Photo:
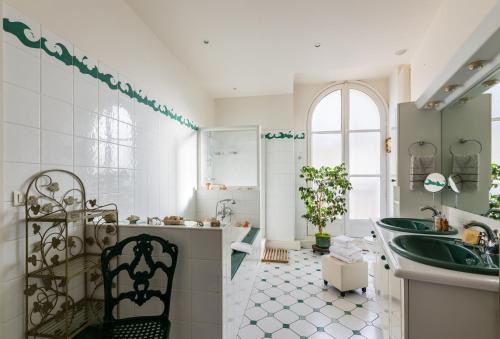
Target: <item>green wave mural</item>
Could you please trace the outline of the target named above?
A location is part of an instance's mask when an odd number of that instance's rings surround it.
[[[131,84],[115,79],[112,74],[108,74],[101,72],[97,66],[90,67],[84,62],[88,59],[85,55],[80,59],[70,53],[66,46],[59,42],[54,45],[58,47],[53,51],[47,47],[47,40],[44,36],[37,40],[31,40],[26,34],[32,32],[31,28],[23,22],[15,21],[10,21],[9,18],[3,18],[3,27],[4,31],[13,34],[25,47],[43,50],[46,54],[59,60],[68,66],[73,66],[79,70],[82,74],[86,74],[91,76],[106,84],[112,90],[117,90],[140,103],[149,106],[154,110],[175,121],[196,131],[200,128],[193,122],[179,114],[174,113],[172,109],[158,103],[155,99],[149,98],[145,95],[141,94],[142,90],[134,89]]]
[[[271,132],[264,134],[264,138],[269,140],[276,139],[296,139],[300,140],[305,139],[305,132],[295,133],[291,131],[286,131],[288,132],[283,132],[271,133]]]

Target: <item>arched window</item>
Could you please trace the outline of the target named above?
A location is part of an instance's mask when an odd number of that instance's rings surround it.
[[[386,206],[385,198],[386,190],[386,159],[383,148],[385,136],[386,106],[384,101],[374,89],[360,82],[347,82],[342,84],[331,86],[318,95],[311,106],[309,114],[309,139],[310,143],[309,162],[313,166],[346,164],[353,187],[348,199],[348,215],[341,220],[330,226],[332,233],[347,233],[358,237],[368,232],[370,220],[384,215]]]

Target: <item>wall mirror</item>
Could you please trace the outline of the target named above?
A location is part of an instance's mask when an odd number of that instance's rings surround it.
[[[442,171],[448,178],[448,184],[450,189],[443,192],[442,201],[444,205],[453,206],[466,211],[494,218],[500,219],[499,211],[500,205],[500,69],[498,69],[482,80],[453,103],[447,106],[442,112]]]
[[[257,187],[259,184],[259,127],[253,127],[217,128],[209,129],[202,129],[199,136],[200,158],[200,186],[205,187],[209,186],[222,188],[233,187]]]

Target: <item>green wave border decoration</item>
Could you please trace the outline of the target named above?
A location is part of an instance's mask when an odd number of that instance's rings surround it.
[[[25,23],[18,21],[10,21],[6,16],[3,20],[3,27],[4,31],[13,34],[25,47],[43,50],[46,54],[59,60],[68,66],[74,66],[83,74],[89,75],[106,84],[112,90],[117,90],[140,103],[144,104],[150,107],[155,111],[160,113],[169,118],[195,131],[200,128],[193,122],[179,114],[175,113],[164,105],[159,104],[156,100],[141,94],[142,91],[134,89],[131,84],[114,79],[113,75],[104,73],[99,70],[97,66],[89,67],[84,63],[89,57],[83,56],[81,61],[69,52],[66,46],[59,42],[55,44],[61,51],[51,51],[47,46],[47,39],[43,36],[36,40],[31,40],[26,36],[26,32],[32,32],[31,28]]]
[[[296,133],[290,130],[291,131],[283,132],[271,133],[271,132],[264,134],[264,138],[268,140],[277,139],[288,139],[301,140],[305,139],[305,134],[304,132]]]

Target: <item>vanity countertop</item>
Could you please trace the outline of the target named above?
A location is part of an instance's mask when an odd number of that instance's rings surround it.
[[[394,270],[395,276],[405,279],[424,281],[434,283],[455,286],[498,292],[499,290],[499,277],[455,271],[431,266],[416,262],[401,256],[393,251],[389,246],[389,242],[398,235],[409,234],[404,232],[390,231],[382,228],[374,223],[375,234],[378,236],[389,261],[390,266]]]

